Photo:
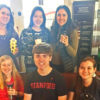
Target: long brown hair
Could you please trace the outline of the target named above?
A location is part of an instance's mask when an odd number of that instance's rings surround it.
[[[11,10],[10,7],[4,4],[0,4],[0,11],[2,8],[5,8],[9,10],[10,13],[10,19],[9,22],[7,23],[6,29],[7,29],[7,31],[9,34],[12,34],[13,32],[15,32],[15,29],[14,29],[14,18],[13,18],[13,15]],[[8,31],[10,31],[8,32]],[[9,32],[10,32],[10,33]]]

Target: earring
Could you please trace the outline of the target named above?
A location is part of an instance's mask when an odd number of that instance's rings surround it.
[[[96,74],[94,72],[92,77],[96,77]]]

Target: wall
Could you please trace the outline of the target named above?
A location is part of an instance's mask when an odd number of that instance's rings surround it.
[[[13,12],[14,17],[15,29],[20,36],[20,34],[21,32],[24,27],[24,22],[23,18],[24,18],[22,11],[23,9],[22,4],[22,0],[11,0],[10,3],[11,8]]]

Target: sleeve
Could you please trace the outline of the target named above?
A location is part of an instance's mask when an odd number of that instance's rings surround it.
[[[19,37],[17,33],[14,34],[16,34],[15,37],[17,41],[17,46],[19,49]]]
[[[76,85],[74,81],[73,84],[72,82],[69,90],[69,91],[74,92],[75,92],[75,89]]]
[[[77,32],[77,30],[74,30],[71,37],[71,41],[72,43],[67,46],[66,49],[69,55],[73,57],[75,57],[77,53],[78,48],[79,40]]]
[[[23,30],[21,33],[20,38],[20,53],[23,54],[23,50],[26,49],[24,47],[26,46],[25,41],[25,32],[27,31]]]
[[[24,86],[24,93],[31,94],[32,94],[31,83],[31,76],[33,75],[27,75],[26,78]]]
[[[51,39],[51,34],[49,29],[48,28],[44,28],[43,31],[43,33],[46,35],[42,37],[44,38],[44,42],[50,43]]]
[[[30,29],[24,29],[21,34],[20,39],[20,48],[21,52],[20,50],[21,54],[22,55],[30,55],[31,57],[32,53],[32,49],[34,44],[34,32]]]
[[[67,90],[66,81],[65,83],[64,77],[58,74],[56,77],[57,77],[56,84],[56,91],[58,96],[60,96],[67,95],[68,91]],[[59,77],[58,78],[58,76],[59,76]]]
[[[24,83],[20,75],[19,77],[17,77],[18,86],[18,90],[19,92],[23,92],[24,94]]]
[[[100,77],[96,77],[97,89],[99,93],[99,97],[100,95]]]
[[[30,31],[28,29],[24,29],[21,33],[20,38],[20,51],[21,55],[26,55],[31,53],[29,53],[30,51],[30,44],[32,40],[31,38],[33,37],[31,36],[32,33],[27,31]],[[31,33],[31,34],[30,34],[30,33]]]
[[[51,33],[48,29],[48,43],[51,43],[52,42]]]

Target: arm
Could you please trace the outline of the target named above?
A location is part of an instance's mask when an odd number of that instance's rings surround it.
[[[24,93],[24,100],[31,100],[32,96],[32,94],[28,94]]]
[[[68,93],[68,100],[74,100],[74,91],[73,93],[72,91]]]
[[[18,75],[16,75],[17,86],[18,86],[16,90],[16,95],[20,96],[20,97],[24,95],[24,83],[22,78],[19,73]]]
[[[23,96],[25,94],[22,92],[18,92],[18,93],[19,96]]]
[[[73,57],[75,57],[77,53],[79,41],[77,30],[74,30],[71,37],[72,43],[67,46],[66,45],[66,49],[69,55]]]
[[[25,34],[26,32],[25,28],[21,33],[20,38],[20,45],[19,43],[20,50],[20,54],[23,55],[25,51],[23,51],[27,48],[24,47],[27,47],[27,42],[26,44],[27,39],[25,42],[25,37],[28,35]]]
[[[26,72],[26,67],[24,62],[25,56],[21,55],[19,61],[21,69],[21,72]]]
[[[25,49],[27,48],[24,48],[28,46],[27,45],[25,41],[25,38],[26,34],[25,36],[26,30],[24,30],[21,32],[20,41],[20,47],[19,45],[20,49],[20,54],[19,61],[21,72],[26,72],[26,67],[24,61],[25,58],[24,53],[24,51],[26,55]]]
[[[67,96],[68,92],[65,80],[63,76],[59,75],[59,72],[56,77],[58,78],[55,78],[56,80],[55,79],[56,83],[56,91],[58,98],[58,100],[67,100]]]
[[[52,41],[51,33],[48,29],[48,43],[51,43]]]
[[[18,96],[23,96],[24,93],[20,91],[16,91],[15,89],[9,89],[8,92],[9,95]]]
[[[67,100],[67,95],[63,95],[65,96],[58,96],[58,100]]]

